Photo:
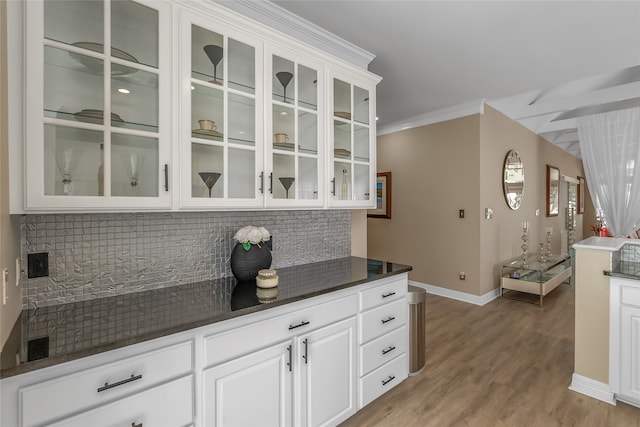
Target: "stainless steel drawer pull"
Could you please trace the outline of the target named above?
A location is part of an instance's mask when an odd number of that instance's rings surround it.
[[[391,346],[386,349],[383,349],[382,351],[382,355],[385,355],[390,352],[396,349],[396,347],[395,346]]]
[[[290,373],[292,370],[292,347],[290,344],[287,348],[288,355],[288,359],[289,359],[287,363],[289,370]]]
[[[387,318],[382,320],[382,324],[385,324],[393,320],[395,320],[395,317],[391,316]]]
[[[395,376],[389,376],[388,379],[384,380],[382,380],[382,385],[385,386],[390,382],[394,380],[395,378]]]
[[[133,375],[132,373],[131,377],[117,382],[115,383],[109,384],[108,382],[103,386],[97,389],[98,393],[103,391],[123,385],[127,383],[128,383],[142,379],[142,375]]]
[[[135,424],[135,422],[132,422],[131,427],[143,427],[143,423]]]
[[[386,298],[392,296],[396,294],[395,292],[390,292],[385,294],[384,295],[383,293],[382,298]]]
[[[308,339],[306,339],[303,341],[304,347],[304,355],[302,356],[305,361],[305,364],[308,364]]]
[[[289,330],[295,329],[304,326],[308,325],[311,323],[308,321],[302,321],[302,322],[296,325],[289,325]]]

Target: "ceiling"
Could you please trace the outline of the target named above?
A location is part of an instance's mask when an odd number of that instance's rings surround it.
[[[574,155],[580,157],[576,123],[577,116],[640,105],[640,1],[497,1],[297,0],[293,1],[272,1],[277,5],[374,54],[369,70],[383,78],[377,89],[378,134],[382,134],[429,122],[432,117],[442,117],[442,112],[468,111],[468,104],[484,102]]]

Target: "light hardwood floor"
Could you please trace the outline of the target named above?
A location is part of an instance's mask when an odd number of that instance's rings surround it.
[[[427,345],[427,366],[419,375],[411,377],[343,423],[342,427],[361,426],[393,427],[428,426],[592,426],[615,427],[640,426],[640,409],[620,402],[614,406],[569,390],[574,361],[574,293],[571,285],[564,283],[545,298],[545,307],[541,308],[499,298],[482,307],[427,294],[426,317]]]

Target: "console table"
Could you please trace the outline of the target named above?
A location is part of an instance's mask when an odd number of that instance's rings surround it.
[[[539,295],[539,306],[543,307],[543,298],[560,284],[571,277],[572,272],[571,265],[571,258],[567,255],[551,255],[546,262],[540,262],[538,258],[538,254],[530,254],[524,263],[522,257],[513,258],[503,263],[501,267],[500,296],[502,298],[512,299],[524,302],[530,302],[521,298],[517,298],[517,292],[523,292],[529,294]]]

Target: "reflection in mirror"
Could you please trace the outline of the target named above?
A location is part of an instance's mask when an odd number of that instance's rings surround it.
[[[513,210],[515,210],[519,208],[522,202],[524,189],[524,168],[523,163],[517,151],[511,149],[507,154],[504,162],[503,175],[503,186],[505,199],[509,207]]]
[[[547,198],[546,211],[546,216],[548,217],[557,216],[559,212],[559,194],[560,172],[558,168],[548,165],[547,164],[546,177],[546,194]]]

